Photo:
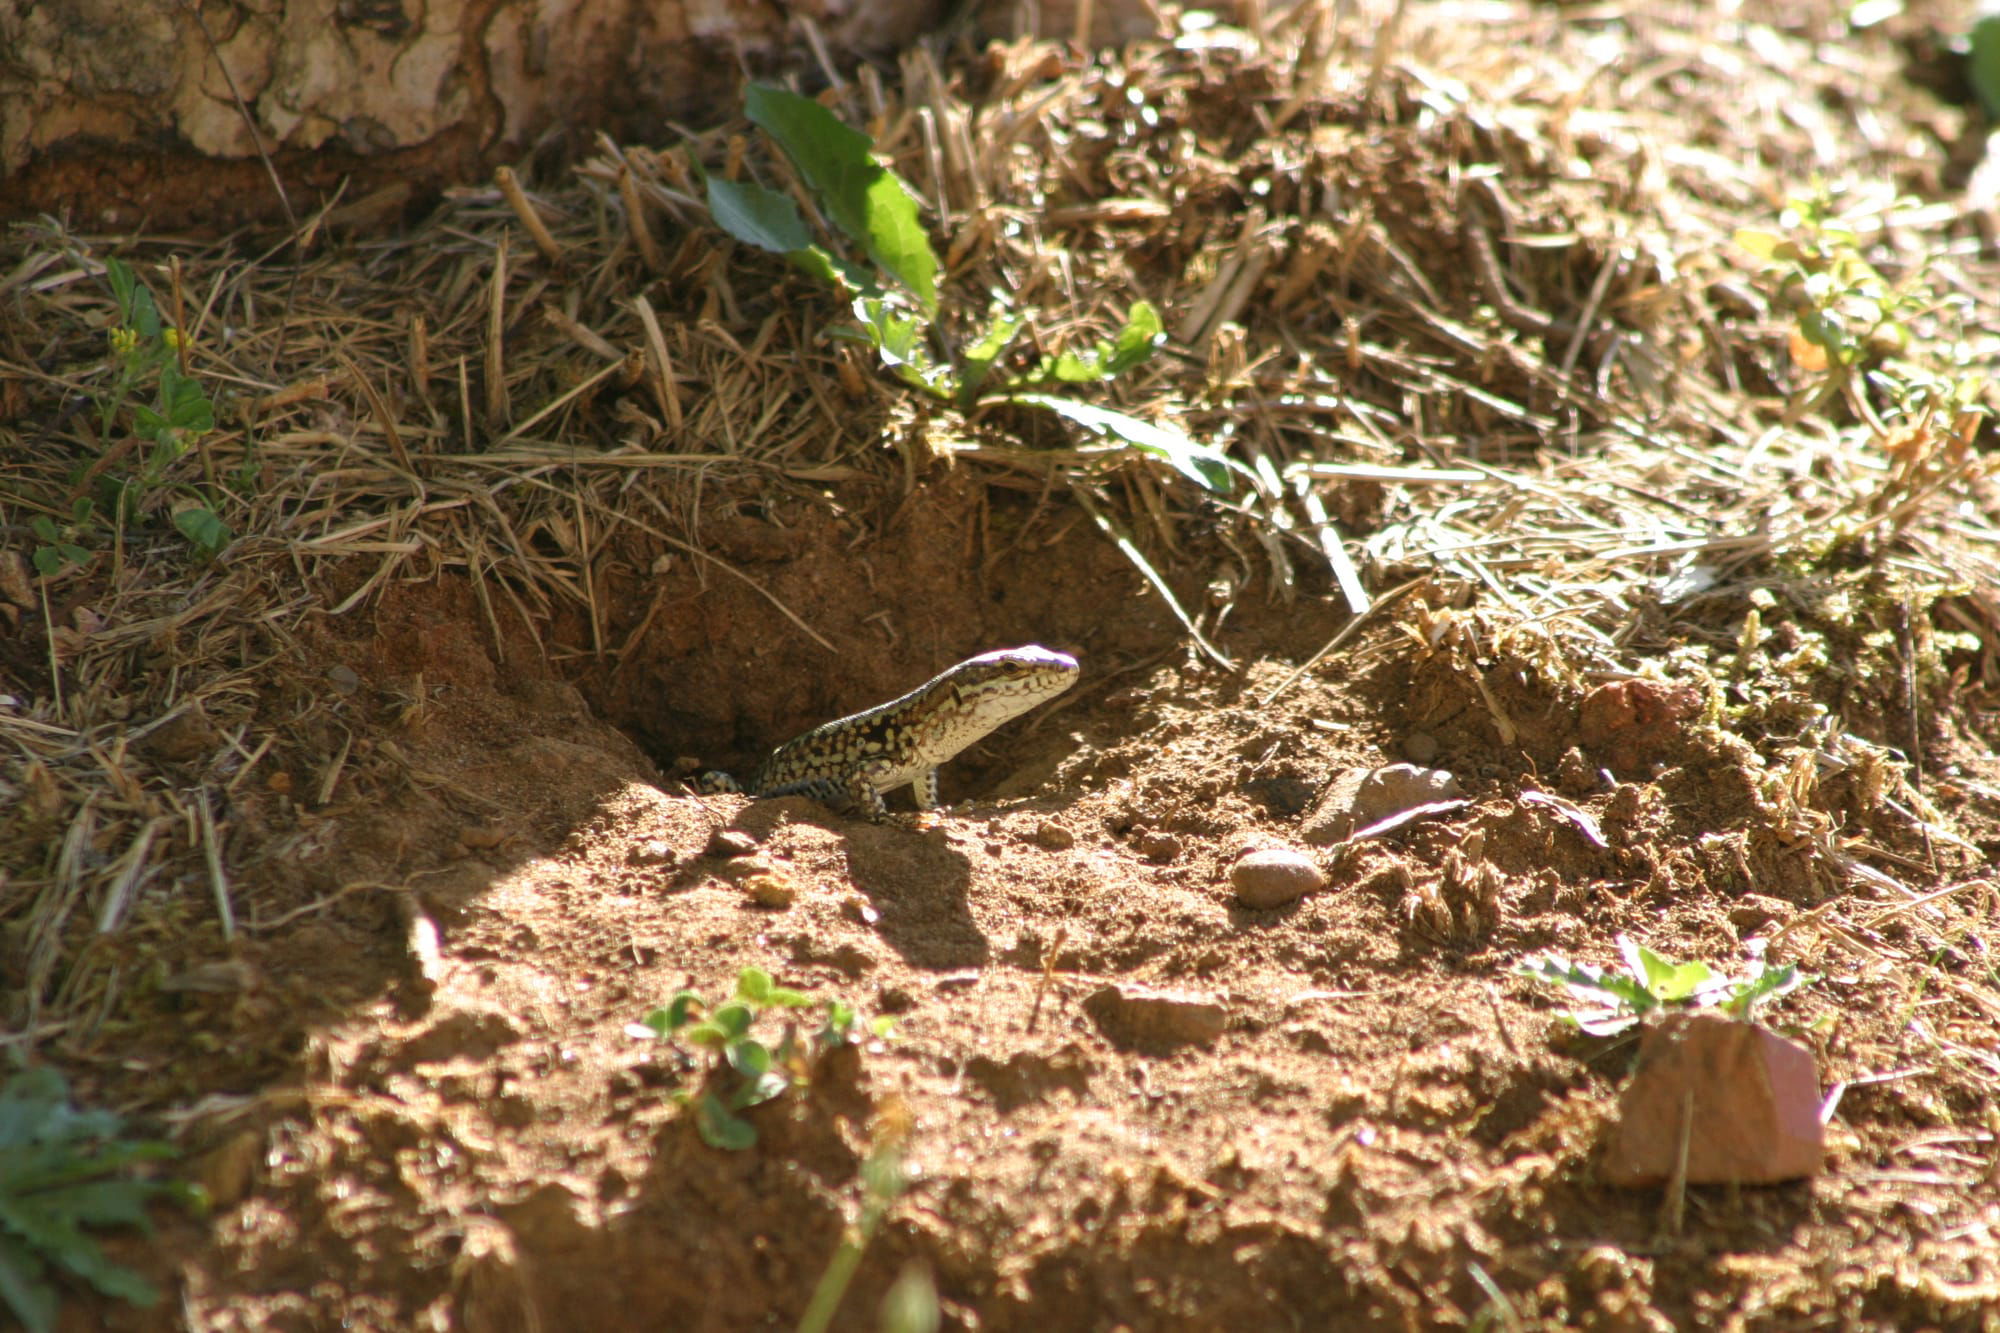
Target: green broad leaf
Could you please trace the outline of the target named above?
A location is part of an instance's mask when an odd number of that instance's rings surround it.
[[[737,997],[761,1008],[778,1007],[803,1007],[813,1002],[799,991],[777,985],[769,973],[760,968],[746,967],[738,974]]]
[[[1657,999],[1639,981],[1549,955],[1528,960],[1517,967],[1516,974],[1564,986],[1576,1000],[1604,1007],[1570,1012],[1564,1016],[1588,1034],[1610,1036],[1635,1024],[1642,1016],[1658,1007]]]
[[[200,434],[214,428],[213,408],[197,380],[168,365],[161,369],[160,398],[167,420],[175,429]]]
[[[813,239],[790,197],[753,182],[734,182],[709,173],[706,178],[707,202],[712,218],[726,232],[737,240],[785,256],[813,247]]]
[[[752,1009],[739,1001],[731,1001],[720,1006],[705,1020],[685,1029],[685,1039],[695,1044],[719,1049],[747,1034],[753,1018]]]
[[[19,1240],[47,1260],[60,1260],[62,1250],[89,1243],[87,1238],[59,1217],[51,1215],[48,1206],[33,1193],[14,1187],[0,1196],[0,1231]]]
[[[1850,342],[1841,315],[1829,310],[1808,310],[1798,317],[1798,326],[1801,334],[1807,341],[1823,348],[1837,361],[1844,361]]]
[[[131,299],[131,318],[125,321],[141,335],[142,349],[137,355],[144,355],[144,344],[157,340],[161,334],[162,322],[150,291],[142,285],[135,285]]]
[[[724,1050],[725,1059],[731,1067],[748,1078],[754,1079],[769,1071],[773,1063],[770,1051],[761,1043],[749,1038],[744,1038],[729,1044]]]
[[[32,560],[38,574],[46,578],[52,578],[59,575],[69,561],[55,547],[41,546],[36,548],[32,554]]]
[[[114,257],[105,261],[106,277],[112,289],[120,314],[120,323],[131,325],[133,292],[137,285],[135,276],[127,263]]]
[[[714,1094],[706,1094],[695,1102],[696,1127],[702,1139],[712,1147],[732,1151],[742,1151],[754,1146],[757,1140],[755,1129],[748,1122],[737,1116]]]
[[[887,1039],[893,1035],[897,1025],[897,1021],[895,1017],[888,1015],[881,1015],[869,1021],[868,1028],[872,1035],[878,1038]]]
[[[859,1013],[845,1002],[831,999],[826,1002],[826,1025],[821,1035],[823,1044],[834,1046],[846,1044],[859,1020]]]
[[[53,520],[45,515],[37,515],[30,520],[30,529],[37,538],[46,543],[53,544],[60,540],[60,534]]]
[[[87,524],[91,519],[94,509],[94,500],[88,496],[79,496],[72,502],[72,518],[74,523],[78,525]]]
[[[167,417],[152,407],[144,404],[135,404],[133,408],[135,429],[143,438],[158,439],[172,424]]]
[[[691,1022],[706,1007],[700,996],[691,990],[683,989],[673,996],[665,1010],[668,1031],[675,1031]],[[646,1021],[650,1024],[652,1020],[650,1014]]]
[[[882,295],[883,288],[866,268],[831,254],[819,245],[788,253],[787,258],[797,267],[824,286],[843,294]]]
[[[174,526],[205,556],[213,557],[228,545],[233,536],[233,530],[211,510],[200,505],[178,510],[173,517]]]
[[[2000,13],[1986,13],[1974,22],[1970,35],[1970,50],[1967,71],[1968,79],[1990,118],[2000,119]]]
[[[1704,963],[1694,962],[1675,964],[1632,940],[1629,936],[1619,935],[1618,945],[1630,975],[1659,1004],[1683,1003],[1693,999],[1702,988],[1718,980],[1717,974]]]
[[[78,1126],[89,1126],[88,1131],[117,1132],[117,1118],[103,1119],[109,1113],[78,1113],[69,1107],[67,1085],[59,1071],[43,1065],[17,1074],[0,1087],[0,1149],[12,1148],[79,1134]]]
[[[1720,1007],[1732,1017],[1749,1020],[1758,1004],[1790,992],[1813,980],[1812,976],[1801,971],[1795,963],[1780,966],[1760,965]]]
[[[962,350],[960,358],[962,369],[957,397],[961,408],[969,408],[981,387],[990,375],[997,359],[1013,341],[1025,323],[1023,317],[1008,311],[996,304],[989,312],[987,328],[972,344]]]
[[[1043,361],[1034,374],[1021,381],[1022,386],[1044,383],[1082,384],[1102,382],[1148,360],[1164,338],[1164,330],[1156,310],[1147,302],[1139,301],[1130,308],[1126,321],[1112,341],[1100,340],[1087,356],[1068,351]]]
[[[1129,308],[1125,325],[1119,330],[1110,344],[1100,343],[1098,359],[1103,375],[1108,378],[1118,375],[1149,360],[1165,336],[1163,324],[1155,308],[1149,302],[1137,301]]]
[[[1077,385],[1095,383],[1105,378],[1103,372],[1094,359],[1087,359],[1067,350],[1052,359],[1046,359],[1030,379],[1034,382],[1050,382]]]
[[[161,1296],[152,1283],[134,1270],[109,1260],[94,1243],[86,1241],[81,1248],[73,1248],[55,1257],[63,1266],[90,1283],[100,1294],[143,1308],[150,1308],[158,1303]]]
[[[1158,425],[1118,411],[1047,394],[1023,393],[1009,395],[1001,401],[1045,408],[1098,436],[1111,436],[1150,455],[1162,459],[1191,480],[1215,494],[1227,496],[1233,492],[1232,461],[1220,451],[1196,442],[1177,429]]]
[[[771,975],[763,969],[755,966],[746,966],[739,971],[735,993],[737,998],[753,1005],[762,1007],[770,1004],[769,996],[775,984]]]
[[[814,242],[791,197],[751,182],[734,182],[712,175],[706,175],[707,200],[713,220],[735,239],[787,258],[802,271],[832,290],[877,293],[881,290],[866,271],[832,255]]]
[[[663,1009],[654,1009],[643,1016],[641,1020],[625,1025],[624,1032],[627,1037],[637,1040],[664,1040],[672,1031],[667,1022],[667,1012]]]
[[[0,1301],[30,1333],[47,1333],[54,1329],[58,1307],[56,1291],[43,1279],[44,1266],[27,1247],[7,1236],[0,1234]]]
[[[885,297],[859,297],[853,303],[853,311],[865,337],[875,348],[882,362],[909,385],[938,398],[951,398],[952,376],[932,361],[923,337],[927,324],[916,316],[899,314]]]
[[[775,140],[818,199],[833,224],[865,251],[872,262],[910,291],[926,314],[934,316],[937,308],[936,284],[937,258],[920,223],[916,196],[900,178],[872,158],[872,139],[846,125],[817,102],[767,85],[752,84],[745,94],[745,115]]]
[[[709,1021],[730,1035],[732,1039],[740,1038],[747,1033],[754,1019],[754,1011],[748,1006],[734,1001],[719,1006],[711,1016]]]

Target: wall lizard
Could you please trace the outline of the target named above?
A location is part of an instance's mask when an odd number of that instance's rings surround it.
[[[777,748],[756,771],[746,789],[755,798],[805,794],[830,805],[851,807],[878,821],[887,815],[882,795],[908,783],[921,810],[938,806],[937,767],[1015,717],[1068,689],[1080,675],[1076,658],[1035,645],[984,653],[958,663],[911,691],[887,703],[821,725]],[[705,790],[746,791],[726,774],[708,773],[700,783]]]

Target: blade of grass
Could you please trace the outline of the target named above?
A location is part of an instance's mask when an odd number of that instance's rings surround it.
[[[1083,488],[1079,487],[1071,491],[1077,501],[1096,525],[1139,570],[1180,621],[1200,650],[1226,670],[1235,670],[1234,663],[1204,636],[1175,596],[1171,588],[1147,560],[1134,541],[1108,516],[1093,501]]]

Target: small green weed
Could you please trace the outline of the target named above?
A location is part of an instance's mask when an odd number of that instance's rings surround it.
[[[711,1009],[693,990],[678,991],[666,1007],[653,1010],[626,1031],[637,1038],[665,1040],[676,1038],[717,1052],[719,1077],[701,1095],[678,1094],[683,1104],[692,1103],[698,1132],[712,1146],[736,1151],[755,1145],[756,1131],[738,1112],[770,1101],[808,1082],[813,1061],[830,1050],[892,1032],[893,1018],[864,1019],[857,1009],[837,999],[816,999],[777,984],[768,972],[754,966],[741,969],[732,999]],[[816,1008],[823,1009],[823,1025],[803,1041],[789,1021],[775,1049],[750,1034],[760,1015],[773,1011]]]
[[[182,370],[185,339],[180,329],[164,324],[155,299],[124,261],[111,257],[104,268],[118,308],[118,323],[108,332],[114,379],[97,397],[100,434],[109,442],[121,421],[129,421],[130,438],[108,446],[104,456],[76,476],[80,487],[88,483],[96,493],[77,496],[66,524],[44,515],[30,522],[38,542],[32,557],[38,572],[51,577],[90,559],[100,513],[115,533],[123,533],[139,514],[143,501],[162,484],[167,470],[215,426],[214,406],[196,378]],[[173,525],[205,559],[216,555],[234,535],[201,487],[179,486],[172,514]],[[136,466],[122,470],[109,465],[133,451],[139,456]]]
[[[1974,408],[1986,381],[1973,365],[1970,347],[1950,333],[1963,325],[1968,298],[1938,292],[1921,262],[1893,283],[1863,254],[1862,226],[1886,225],[1897,213],[1918,207],[1918,201],[1898,199],[1884,191],[1841,191],[1820,182],[1810,191],[1788,199],[1775,230],[1745,227],[1735,233],[1736,242],[1759,260],[1795,319],[1789,347],[1794,365],[1819,379],[1793,405],[1795,415],[1816,411],[1856,386],[1858,376],[1880,396],[1884,421],[1857,401],[1861,416],[1880,428],[1937,415],[1952,420]],[[1916,325],[1928,319],[1939,325],[1926,337],[1922,355],[1912,355]]]
[[[873,1122],[871,1150],[860,1167],[861,1195],[859,1210],[818,1284],[798,1325],[798,1333],[825,1333],[839,1307],[866,1249],[909,1182],[902,1162],[910,1125],[908,1109],[893,1097]],[[935,1333],[939,1320],[936,1292],[927,1272],[916,1266],[905,1270],[883,1300],[879,1327],[886,1333]]]
[[[1674,963],[1621,934],[1617,941],[1627,969],[1625,976],[1549,954],[1527,960],[1516,968],[1516,974],[1566,987],[1578,1006],[1564,1012],[1564,1018],[1593,1037],[1615,1035],[1668,1008],[1715,1008],[1734,1018],[1751,1021],[1756,1004],[1789,992],[1815,979],[1792,964],[1772,966],[1757,958],[1744,975],[1734,977],[1718,973],[1702,962]]]
[[[39,1068],[15,1075],[0,1091],[0,1299],[31,1333],[43,1333],[55,1326],[59,1297],[46,1278],[52,1264],[88,1281],[99,1293],[144,1307],[156,1304],[159,1292],[138,1273],[107,1260],[84,1228],[126,1224],[151,1230],[144,1207],[162,1196],[198,1206],[202,1199],[196,1188],[179,1183],[133,1179],[126,1171],[135,1163],[174,1156],[175,1150],[165,1143],[120,1139],[121,1119],[108,1111],[82,1111],[70,1106],[65,1080],[53,1069]]]
[[[79,496],[73,501],[70,520],[60,525],[48,515],[36,515],[30,522],[30,528],[38,543],[31,555],[38,573],[52,577],[71,567],[80,567],[90,561],[93,552],[78,542],[90,540],[93,530],[94,503],[89,496]]]
[[[2000,120],[2000,14],[1989,5],[1976,18],[1968,34],[1967,75],[1990,120]]]
[[[839,334],[873,347],[884,365],[908,386],[966,412],[1000,403],[1046,410],[1098,437],[1107,437],[1164,461],[1207,490],[1226,495],[1233,488],[1232,460],[1180,431],[1071,397],[1065,390],[1101,383],[1149,361],[1165,334],[1152,305],[1136,301],[1116,335],[1083,352],[1065,350],[1011,374],[1002,372],[1002,358],[1028,321],[1022,313],[994,303],[977,335],[955,350],[947,348],[939,321],[938,260],[918,219],[918,201],[905,182],[872,157],[873,141],[809,98],[754,84],[746,93],[745,114],[781,148],[820,211],[866,262],[817,243],[790,196],[758,184],[706,174],[707,205],[718,226],[740,241],[780,255],[850,300],[854,323]]]

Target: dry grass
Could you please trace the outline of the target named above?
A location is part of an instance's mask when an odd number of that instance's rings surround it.
[[[8,1045],[82,1060],[156,952],[180,970],[301,908],[239,811],[255,800],[323,805],[364,757],[325,713],[329,679],[299,641],[302,624],[363,605],[391,582],[456,574],[472,581],[498,644],[502,607],[539,626],[559,609],[582,614],[600,663],[628,650],[605,632],[600,571],[637,534],[722,578],[751,579],[705,549],[703,525],[721,483],[801,493],[862,474],[918,479],[941,458],[998,485],[1085,500],[1184,591],[1216,583],[1198,627],[1220,636],[1236,598],[1340,594],[1357,611],[1414,575],[1457,588],[1468,610],[1435,616],[1426,651],[1518,660],[1586,684],[1646,675],[1697,681],[1710,695],[1706,718],[1753,756],[1772,838],[1806,849],[1832,895],[1780,942],[1798,958],[1912,1011],[1907,1047],[1882,1054],[1883,1078],[1943,1070],[1950,1100],[2000,1097],[1993,880],[1952,814],[2000,793],[1923,772],[1946,710],[2000,687],[2000,535],[1989,458],[1948,420],[1901,421],[1865,386],[1804,412],[1823,380],[1787,357],[1788,314],[1732,231],[1772,223],[1778,199],[1819,177],[1948,198],[1933,130],[1951,114],[1912,102],[1879,111],[1872,145],[1834,110],[1852,89],[1893,83],[1883,44],[1694,22],[1497,9],[1475,23],[1413,9],[1387,47],[1373,19],[1329,2],[1088,61],[1027,40],[968,59],[909,54],[896,78],[843,79],[828,104],[868,130],[928,204],[960,336],[998,292],[1030,317],[1028,344],[1042,351],[1104,335],[1135,297],[1167,311],[1172,347],[1111,397],[1232,452],[1259,480],[1219,507],[1155,464],[1026,422],[921,411],[854,346],[827,340],[841,308],[769,256],[736,248],[706,223],[688,160],[787,186],[787,173],[734,122],[650,148],[606,143],[574,172],[462,189],[409,232],[374,231],[365,212],[311,217],[295,241],[87,235],[52,223],[15,229],[0,256],[0,516],[7,539],[0,719],[0,891]],[[174,486],[249,477],[222,505],[239,538],[214,564],[198,564],[164,520],[172,485],[83,571],[31,581],[29,519],[60,514],[112,442],[95,434],[113,306],[99,273],[107,254],[128,258],[190,338],[189,366],[224,408],[217,429],[169,475]],[[1937,204],[1863,221],[1860,245],[1878,267],[1974,303],[1963,329],[1937,309],[1911,320],[1912,358],[1994,363],[2000,278],[1971,218]],[[1894,849],[1846,833],[1844,811],[1905,829]],[[1913,1170],[1949,1146],[1908,1144]]]

